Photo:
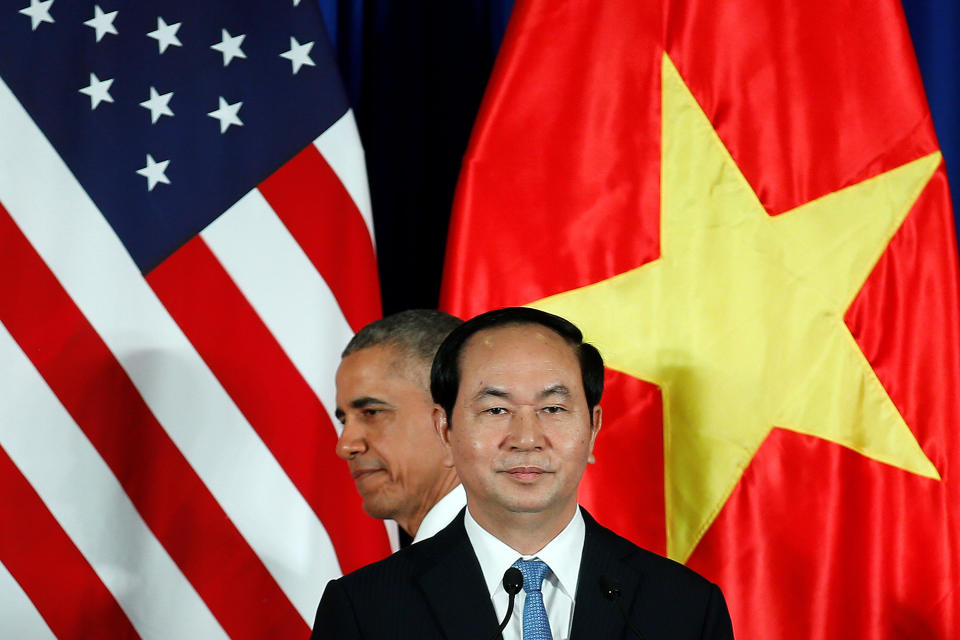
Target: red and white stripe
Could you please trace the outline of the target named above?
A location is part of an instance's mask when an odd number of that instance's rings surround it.
[[[0,637],[99,637],[256,638],[305,636],[326,581],[390,552],[384,527],[363,515],[351,480],[333,453],[336,438],[333,377],[341,349],[355,330],[380,315],[371,219],[359,140],[351,113],[144,278],[106,221],[6,86],[0,83],[0,140],[16,154],[0,152],[0,384],[0,603]]]

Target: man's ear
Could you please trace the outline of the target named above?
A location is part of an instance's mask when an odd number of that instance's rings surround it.
[[[590,440],[590,450],[587,461],[588,464],[594,464],[596,460],[593,454],[593,450],[596,438],[602,426],[602,411],[599,404],[594,407],[592,414],[592,426]]]
[[[445,409],[438,405],[434,405],[432,416],[435,430],[442,443],[444,451],[444,455],[442,461],[444,465],[451,468],[454,466],[449,436],[450,429]]]

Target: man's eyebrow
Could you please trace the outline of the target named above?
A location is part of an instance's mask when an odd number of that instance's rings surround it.
[[[481,389],[472,399],[476,401],[489,397],[508,399],[510,398],[510,394],[508,392],[498,388],[488,386]]]
[[[538,394],[538,399],[543,399],[554,396],[568,397],[572,394],[566,385],[559,383],[547,387]]]
[[[350,403],[350,407],[356,409],[362,409],[374,405],[389,405],[389,403],[376,397],[365,396],[352,400]]]
[[[560,382],[549,386],[537,394],[537,399],[540,400],[557,396],[565,398],[572,395],[568,387]],[[493,387],[483,387],[472,399],[476,401],[489,397],[508,399],[512,397],[509,392],[499,388]]]
[[[390,404],[375,397],[365,396],[352,400],[349,404],[350,408],[357,409],[363,409],[374,405],[381,406],[387,406]],[[340,423],[345,422],[346,412],[338,406],[335,410],[335,416]]]

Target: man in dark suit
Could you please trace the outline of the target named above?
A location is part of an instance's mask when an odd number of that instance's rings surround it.
[[[414,542],[430,537],[451,522],[465,504],[465,495],[454,470],[442,463],[443,449],[434,432],[432,414],[434,406],[429,387],[432,361],[443,340],[462,320],[436,310],[406,310],[375,321],[362,328],[346,345],[336,375],[336,415],[343,427],[336,445],[336,454],[346,461],[367,514],[375,518],[394,520]]]
[[[541,640],[644,637],[648,640],[725,639],[734,637],[721,590],[685,567],[637,547],[596,523],[576,502],[576,491],[601,426],[602,360],[595,348],[582,342],[581,331],[562,318],[531,309],[513,308],[484,313],[453,330],[438,350],[430,377],[437,430],[447,452],[447,464],[455,465],[467,494],[467,508],[443,531],[388,558],[328,584],[317,611],[313,638],[428,638],[461,640],[498,638],[498,621],[505,619],[504,640]],[[512,565],[521,571],[524,583],[511,616],[504,574]]]

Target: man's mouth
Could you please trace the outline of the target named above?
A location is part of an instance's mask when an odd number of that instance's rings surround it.
[[[370,476],[384,470],[380,468],[366,468],[364,469],[351,469],[351,475],[355,482],[358,482]]]
[[[547,473],[543,468],[535,466],[518,466],[507,469],[506,471],[513,479],[522,482],[533,482],[537,480],[542,476]]]

